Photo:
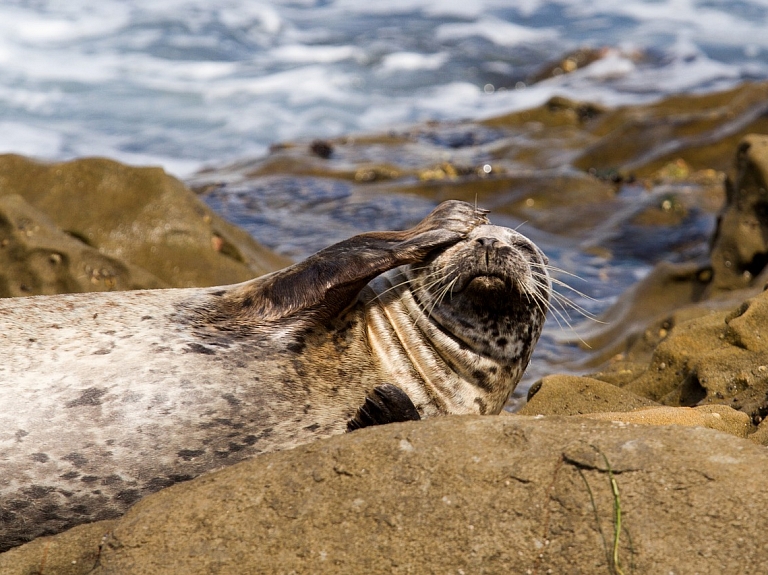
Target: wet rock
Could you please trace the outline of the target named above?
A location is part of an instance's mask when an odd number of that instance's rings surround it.
[[[768,278],[765,266],[768,261],[768,196],[766,178],[768,171],[768,136],[748,135],[737,147],[735,173],[725,181],[726,197],[712,238],[709,257],[685,263],[660,262],[647,277],[622,295],[603,317],[606,325],[588,326],[580,333],[583,340],[595,350],[588,364],[595,367],[618,354],[622,354],[621,360],[644,361],[675,326],[696,317],[732,308],[760,291]]]
[[[259,245],[245,233],[217,216],[180,182],[157,168],[134,168],[109,160],[96,158],[46,164],[15,155],[1,155],[0,160],[0,235],[0,256],[5,264],[0,279],[0,295],[32,295],[68,291],[217,285],[240,282],[283,266],[288,262]]]
[[[768,262],[768,136],[752,135],[746,137],[738,146],[736,161],[736,173],[734,181],[729,179],[726,185],[726,203],[718,218],[717,228],[712,241],[711,260],[714,275],[710,291],[714,293],[722,291],[748,287],[763,270]]]
[[[718,574],[748,572],[768,560],[763,534],[768,526],[768,477],[754,471],[768,466],[768,454],[763,447],[713,430],[696,427],[634,425],[578,418],[513,416],[509,417],[456,417],[370,428],[280,453],[267,455],[162,491],[141,501],[111,527],[95,569],[78,573],[135,575],[153,573],[397,573],[444,572],[489,573],[594,573],[609,572]],[[66,534],[34,542],[0,556],[0,574],[15,575],[39,564],[47,549],[47,561],[57,561]],[[104,530],[98,525],[81,548],[94,549]],[[616,508],[620,511],[621,527],[615,540]]]

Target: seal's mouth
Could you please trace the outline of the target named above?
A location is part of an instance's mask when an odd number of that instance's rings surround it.
[[[490,292],[507,293],[512,291],[514,287],[514,282],[506,274],[498,273],[477,273],[461,279],[456,287],[452,290],[455,294],[467,292],[472,292],[485,293]]]

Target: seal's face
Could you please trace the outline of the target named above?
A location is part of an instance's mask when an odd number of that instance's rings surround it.
[[[547,269],[547,258],[532,241],[511,229],[490,225],[481,225],[473,230],[466,239],[437,254],[423,266],[414,266],[409,272],[410,286],[415,298],[425,312],[445,330],[462,341],[477,353],[506,364],[519,363],[527,364],[532,349],[539,337],[548,306],[551,284]]]

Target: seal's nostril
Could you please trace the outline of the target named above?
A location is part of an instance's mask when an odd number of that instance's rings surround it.
[[[481,237],[475,240],[480,246],[487,247],[491,247],[495,246],[498,242],[497,238]]]

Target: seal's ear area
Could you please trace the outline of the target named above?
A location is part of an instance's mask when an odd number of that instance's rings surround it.
[[[354,418],[348,421],[346,431],[350,432],[365,427],[412,420],[417,421],[421,418],[409,396],[399,388],[391,384],[385,384],[376,387],[368,394],[363,405],[359,407]]]

